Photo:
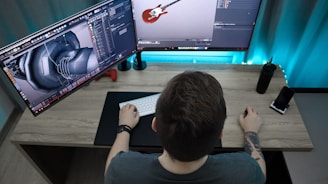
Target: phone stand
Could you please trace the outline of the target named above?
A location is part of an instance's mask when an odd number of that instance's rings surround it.
[[[289,107],[289,103],[294,94],[294,90],[287,87],[288,86],[283,86],[283,87],[279,93],[278,97],[270,104],[270,107],[281,114],[284,114],[288,108]]]
[[[273,104],[275,104],[275,101],[274,101],[270,104],[270,108],[271,108],[279,113],[283,115],[283,113],[284,115],[287,110],[289,106],[288,104],[284,107],[286,108],[281,109],[277,107]]]

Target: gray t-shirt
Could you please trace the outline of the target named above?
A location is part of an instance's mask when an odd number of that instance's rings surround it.
[[[213,184],[211,183],[236,184],[240,183],[245,184],[261,184],[265,183],[265,178],[258,163],[248,154],[243,152],[233,153],[225,153],[213,155],[209,155],[208,159],[203,166],[194,172],[189,174],[174,174],[164,169],[158,161],[159,154],[145,154],[129,151],[131,152],[121,152],[112,159],[110,166],[106,174],[105,179],[105,184],[151,184],[184,183],[190,184],[197,183],[206,183]]]

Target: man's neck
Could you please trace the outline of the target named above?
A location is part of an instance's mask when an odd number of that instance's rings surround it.
[[[208,155],[206,155],[198,160],[187,162],[178,161],[178,160],[172,158],[166,150],[164,150],[163,154],[158,158],[160,163],[166,170],[175,174],[188,174],[193,172],[197,170],[202,166],[203,166],[206,161],[208,157]]]

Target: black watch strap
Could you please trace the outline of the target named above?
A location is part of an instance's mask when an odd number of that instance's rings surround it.
[[[126,125],[119,125],[117,128],[117,133],[120,133],[124,131],[129,132],[127,133],[131,134],[132,128],[130,126]]]

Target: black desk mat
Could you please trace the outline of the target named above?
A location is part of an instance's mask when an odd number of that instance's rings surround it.
[[[119,111],[119,103],[121,102],[130,100],[154,94],[156,94],[152,92],[108,92],[106,98],[98,128],[94,142],[95,145],[112,146],[116,136],[116,131],[118,123]],[[154,114],[141,117],[139,122],[132,132],[130,142],[130,147],[161,147],[157,137],[156,133],[152,131],[151,125]],[[221,141],[217,141],[219,142],[214,146],[217,148],[221,148]]]
[[[94,142],[95,145],[101,145],[112,146],[113,143],[116,136],[116,132],[118,124],[119,110],[119,103],[122,102],[154,94],[156,93],[142,92],[108,92],[106,98],[103,109],[97,132]],[[130,142],[130,146],[137,147],[160,147],[160,144],[157,138],[157,135],[153,131],[151,127],[152,120],[154,116],[153,114],[141,117],[138,124],[132,132]]]

